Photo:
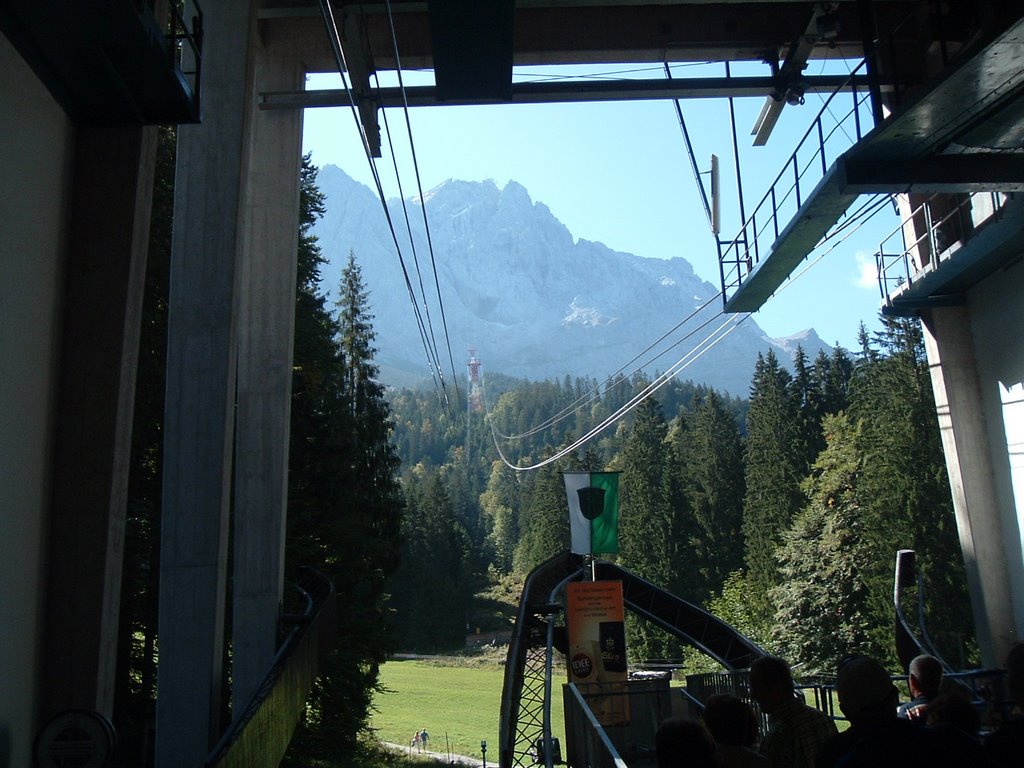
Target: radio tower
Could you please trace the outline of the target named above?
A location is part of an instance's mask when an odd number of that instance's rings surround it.
[[[469,357],[467,364],[469,379],[468,410],[475,413],[479,413],[483,412],[483,391],[480,376],[481,362],[476,356],[476,349],[470,346],[469,351]]]

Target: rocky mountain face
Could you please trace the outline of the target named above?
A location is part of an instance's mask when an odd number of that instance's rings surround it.
[[[543,203],[532,201],[525,187],[511,181],[501,190],[492,182],[451,181],[439,185],[424,196],[444,313],[442,320],[423,222],[422,200],[410,199],[407,209],[416,247],[410,246],[405,213],[396,199],[388,207],[423,322],[429,317],[441,361],[448,369],[445,322],[457,373],[464,376],[468,348],[475,348],[485,370],[534,380],[581,376],[603,378],[621,369],[628,376],[640,365],[650,374],[666,371],[730,317],[715,317],[722,310],[717,287],[699,278],[684,258],[652,259],[612,250],[600,243],[575,238]],[[386,384],[409,385],[430,375],[408,289],[386,218],[374,193],[335,166],[322,167],[317,181],[326,198],[327,213],[314,229],[329,265],[323,270],[324,285],[333,292],[350,249],[362,268],[378,338],[378,360]],[[772,349],[787,364],[799,343],[812,359],[820,349],[830,350],[811,329],[780,340],[769,339],[750,318],[717,345],[687,365],[678,376],[746,397],[757,353]],[[670,330],[657,352],[693,333],[653,361],[651,352],[629,363]],[[694,316],[677,329],[671,330],[695,311]],[[424,310],[422,291],[429,297]]]

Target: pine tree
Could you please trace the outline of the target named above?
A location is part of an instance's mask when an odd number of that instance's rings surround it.
[[[704,602],[715,592],[720,592],[729,573],[741,568],[743,564],[742,528],[744,488],[744,474],[742,446],[735,418],[726,409],[718,394],[711,390],[700,401],[692,418],[690,428],[683,432],[683,459],[676,471],[684,483],[686,504],[692,517],[690,551],[685,559],[689,569],[698,577],[693,586],[693,592],[685,595],[688,599]]]
[[[398,641],[403,649],[426,652],[454,649],[463,646],[468,612],[475,584],[470,566],[471,548],[468,534],[456,517],[451,497],[440,471],[411,478],[407,489],[408,505],[403,527],[402,561],[398,572],[392,582]]]
[[[757,358],[751,392],[746,449],[746,485],[743,526],[747,580],[751,590],[750,597],[757,616],[770,617],[773,612],[768,593],[780,580],[776,558],[776,553],[785,532],[802,503],[800,484],[803,478],[803,459],[799,446],[796,409],[789,391],[790,376],[779,364],[771,351]]]
[[[538,471],[524,511],[521,526],[522,534],[514,552],[514,571],[524,577],[537,565],[558,553],[568,549],[570,542],[568,512],[563,479],[555,464],[547,464]]]
[[[822,434],[820,406],[822,395],[812,367],[802,346],[798,346],[793,358],[793,373],[790,385],[790,392],[797,414],[797,451],[802,464],[801,475],[805,475],[824,446]]]
[[[821,352],[815,362],[815,376],[820,382],[819,387],[822,397],[822,401],[819,411],[821,415],[832,414],[847,410],[849,403],[849,390],[854,368],[854,363],[844,349],[837,344],[834,348],[831,356],[827,357]]]
[[[298,564],[315,566],[331,578],[337,592],[340,620],[338,636],[327,655],[325,669],[314,688],[306,720],[293,739],[285,764],[306,764],[314,757],[327,754],[338,760],[351,759],[360,749],[360,734],[366,730],[379,665],[387,656],[388,615],[385,604],[385,581],[397,564],[399,526],[403,501],[395,475],[400,465],[390,441],[390,417],[373,361],[373,334],[364,291],[351,258],[342,283],[340,320],[329,315],[320,286],[321,252],[310,228],[323,211],[323,196],[316,187],[316,169],[306,156],[302,166],[300,228],[289,472],[289,511],[286,544],[286,566],[291,573]]]
[[[875,551],[868,573],[873,614],[880,633],[886,633],[887,616],[891,615],[891,582],[895,551],[905,548],[916,550],[918,568],[924,580],[928,623],[934,639],[942,644],[950,658],[959,658],[965,640],[973,636],[962,556],[960,550],[920,326],[917,320],[883,318],[883,329],[859,360],[851,386],[851,417],[858,426],[858,447],[863,463],[861,485],[866,529]]]
[[[866,581],[864,568],[874,557],[872,542],[864,529],[865,519],[856,496],[860,464],[854,430],[845,414],[825,417],[823,431],[827,446],[814,465],[812,474],[803,485],[809,503],[799,514],[787,534],[779,554],[782,582],[770,592],[772,600],[777,607],[775,636],[782,652],[791,663],[803,664],[808,672],[831,673],[840,659],[853,651],[884,659],[887,648],[879,646],[869,605],[869,587]]]
[[[620,562],[623,567],[659,586],[672,590],[678,573],[677,547],[679,542],[679,521],[670,502],[665,459],[667,427],[658,402],[648,396],[637,409],[634,424],[622,456],[620,488]],[[627,624],[627,645],[633,658],[650,659],[673,657],[678,653],[677,645],[662,631],[635,618]]]

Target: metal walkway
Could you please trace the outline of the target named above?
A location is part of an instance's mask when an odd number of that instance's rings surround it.
[[[1020,154],[1022,119],[1024,115],[1024,17],[990,39],[976,44],[958,66],[951,66],[939,79],[914,91],[890,116],[861,138],[858,106],[850,113],[856,122],[856,143],[827,166],[827,142],[819,116],[802,145],[810,144],[813,158],[801,166],[796,152],[722,258],[724,308],[729,312],[756,311],[827,234],[861,193],[1016,191],[1024,189],[1024,154]],[[796,200],[797,210],[783,227],[779,228],[781,202]],[[807,180],[804,173],[821,165],[821,175]],[[813,190],[801,198],[801,180],[805,189],[814,184]],[[819,152],[812,151],[817,137]]]

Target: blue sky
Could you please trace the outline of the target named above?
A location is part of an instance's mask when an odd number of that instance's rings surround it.
[[[704,280],[720,287],[717,252],[702,206],[672,101],[637,101],[629,102],[413,108],[408,112],[423,191],[448,179],[493,180],[501,187],[511,179],[525,186],[534,201],[546,204],[576,238],[599,241],[614,249],[653,258],[685,257]],[[899,223],[889,211],[877,216],[769,300],[753,318],[770,336],[781,337],[813,326],[825,341],[854,348],[859,322],[876,329],[880,296],[874,276],[874,255],[880,243]],[[767,146],[753,147],[750,132],[764,99],[736,99],[735,105],[744,198],[748,215],[783,167],[805,130],[821,109],[822,98],[809,93],[803,106],[787,106]],[[699,167],[707,171],[712,153],[719,155],[723,193],[722,238],[731,239],[740,228],[728,104],[725,99],[681,101]],[[373,189],[372,176],[349,108],[307,109],[304,120],[304,151],[311,151],[315,165],[335,164]],[[404,196],[418,194],[404,114],[400,109],[387,111]],[[392,157],[385,138],[384,157],[377,162],[386,196],[398,196]],[[337,76],[311,76],[308,88],[340,87]],[[664,76],[658,67],[642,70],[634,65],[630,76],[657,78]],[[422,84],[425,78],[406,72],[405,85]],[[734,74],[767,74],[763,66]],[[825,71],[823,64],[811,62],[809,72]],[[721,64],[699,75],[722,74]],[[534,78],[543,71],[535,67],[525,71]],[[832,67],[846,67],[846,62],[833,62]]]

